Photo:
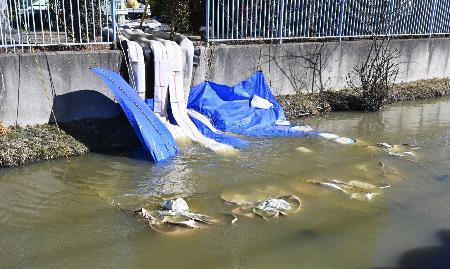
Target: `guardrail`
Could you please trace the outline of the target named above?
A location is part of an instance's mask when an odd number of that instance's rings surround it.
[[[84,45],[111,44],[116,38],[116,9],[120,3],[115,0],[0,0],[0,48],[7,52],[11,51],[15,52],[18,49],[27,49],[32,47],[61,45],[65,46]]]
[[[450,0],[206,0],[206,36],[207,42],[213,41],[218,42],[252,40],[279,40],[280,44],[284,39],[334,38],[340,39],[344,38],[378,36],[427,36],[450,33]]]

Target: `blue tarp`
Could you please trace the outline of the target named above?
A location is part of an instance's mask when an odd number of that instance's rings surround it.
[[[275,125],[275,121],[285,121],[285,117],[283,109],[273,95],[264,77],[263,73],[259,71],[246,80],[239,83],[232,87],[211,82],[204,82],[191,88],[188,103],[188,108],[195,110],[208,117],[216,128],[220,130],[248,136],[262,137],[267,136],[300,136],[320,133],[315,131],[307,132],[293,129],[292,126],[279,126]],[[267,100],[274,106],[268,109],[254,108],[250,106],[252,98],[256,95]]]
[[[193,117],[190,117],[192,121],[203,135],[212,139],[218,142],[226,144],[232,146],[236,148],[245,148],[248,144],[248,142],[242,139],[224,134],[214,132],[214,131],[200,121]],[[153,112],[154,109],[154,99],[146,99],[145,102]],[[176,124],[175,119],[174,121],[173,116],[171,116],[171,111],[172,110],[168,109],[169,119],[172,124]]]
[[[227,134],[217,133],[212,130],[206,125],[204,124],[199,120],[193,117],[191,117],[191,119],[196,126],[203,135],[212,139],[218,142],[232,146],[236,148],[244,148],[248,146],[248,142],[240,138],[228,135]]]
[[[140,141],[153,160],[156,162],[168,159],[176,155],[178,151],[178,148],[170,132],[151,110],[146,104],[120,75],[111,71],[99,68],[92,68],[93,72],[103,79],[110,89],[115,95],[138,137]]]

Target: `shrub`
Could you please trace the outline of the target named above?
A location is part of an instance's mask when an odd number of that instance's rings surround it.
[[[388,39],[378,40],[374,39],[364,61],[360,64],[354,67],[355,75],[347,74],[347,83],[351,91],[353,91],[357,96],[360,101],[353,105],[359,110],[370,111],[379,111],[385,103],[392,85],[395,81],[399,72],[399,59],[400,53],[398,50],[390,48],[390,43]]]

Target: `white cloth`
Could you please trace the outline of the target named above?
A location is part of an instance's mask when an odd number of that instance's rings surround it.
[[[145,72],[145,65],[142,47],[138,43],[134,41],[127,41],[128,49],[128,53],[129,63],[131,67],[131,72],[129,75],[133,77],[129,79],[132,81],[133,87],[141,98],[145,100],[146,83]]]
[[[251,104],[250,104],[252,108],[265,109],[269,109],[273,107],[273,104],[269,101],[263,98],[256,95],[255,94],[251,100]]]

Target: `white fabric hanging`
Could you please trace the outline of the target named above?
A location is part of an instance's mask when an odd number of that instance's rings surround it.
[[[145,100],[146,79],[145,78],[145,65],[142,47],[138,43],[134,41],[127,41],[128,49],[128,53],[129,63],[131,67],[131,72],[129,75],[133,77],[130,80],[134,82],[133,87],[141,98]]]

